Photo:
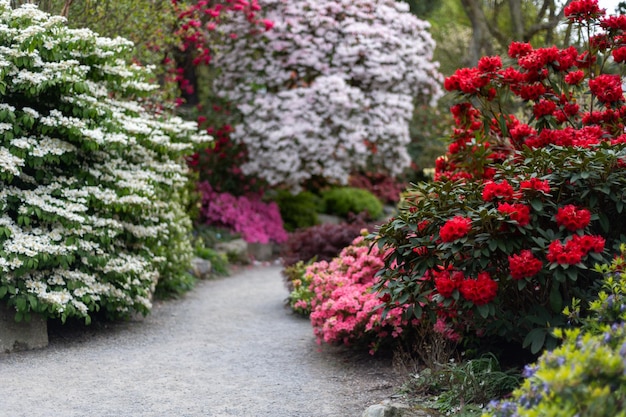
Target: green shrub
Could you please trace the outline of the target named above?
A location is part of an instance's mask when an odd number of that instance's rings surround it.
[[[227,275],[230,273],[229,268],[229,263],[227,255],[223,253],[220,253],[211,248],[204,247],[198,246],[195,251],[197,256],[205,260],[210,261],[213,272],[218,275]]]
[[[626,274],[624,270],[624,258],[626,246],[622,245],[622,253],[610,266],[606,265],[596,268],[605,275],[602,289],[595,300],[589,304],[590,315],[582,319],[582,327],[566,330],[559,329],[554,333],[563,340],[562,345],[552,351],[544,353],[535,364],[527,366],[524,373],[526,379],[521,387],[514,392],[512,398],[492,404],[483,417],[524,417],[537,416],[548,417],[571,416],[599,417],[612,416],[626,416],[626,360]],[[577,319],[579,310],[575,308],[566,312],[572,319]]]
[[[278,204],[284,227],[288,232],[292,232],[298,229],[309,227],[318,224],[318,212],[322,211],[322,202],[320,198],[314,194],[308,191],[301,192],[295,195],[286,190],[279,190],[272,199]]]
[[[350,187],[337,187],[322,191],[321,196],[323,200],[326,213],[335,215],[346,218],[350,214],[359,214],[365,211],[371,219],[376,219],[380,218],[383,212],[383,206],[380,200],[373,194],[367,190]]]
[[[291,308],[297,313],[304,316],[308,316],[311,312],[311,302],[314,296],[314,292],[310,289],[311,281],[310,276],[306,275],[307,266],[308,267],[315,261],[313,260],[306,262],[300,261],[292,265],[287,267],[283,270],[283,274],[286,280],[287,287],[290,292],[288,299],[288,302]]]
[[[165,110],[149,110],[150,99],[158,86],[150,83],[152,75],[147,69],[129,63],[133,45],[125,39],[106,39],[86,29],[69,29],[61,16],[51,17],[30,3],[13,10],[7,0],[0,0],[0,140],[0,299],[16,310],[16,320],[27,319],[31,311],[49,318],[84,318],[87,322],[96,310],[113,317],[149,311],[155,287],[177,290],[191,286],[188,271],[193,251],[190,240],[191,222],[185,210],[188,198],[185,188],[188,170],[184,157],[209,140],[208,136],[198,134],[197,125],[169,115]]]

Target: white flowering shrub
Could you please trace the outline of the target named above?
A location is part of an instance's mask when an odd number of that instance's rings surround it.
[[[197,124],[148,112],[139,97],[152,95],[155,88],[146,69],[125,63],[133,45],[125,40],[104,38],[86,29],[68,29],[62,17],[52,17],[29,4],[13,10],[7,0],[0,0],[0,299],[17,309],[16,319],[27,318],[31,311],[50,317],[84,317],[88,322],[91,313],[101,310],[112,316],[122,316],[135,311],[146,313],[151,307],[151,298],[157,284],[165,285],[186,273],[192,251],[189,241],[190,221],[183,208],[187,169],[183,156],[211,138],[197,133]]]
[[[216,54],[214,62],[222,70],[213,87],[237,106],[244,118],[231,138],[246,144],[251,159],[242,168],[245,173],[258,175],[272,185],[285,184],[296,187],[312,177],[320,177],[332,182],[345,184],[351,171],[368,167],[398,175],[410,162],[406,147],[409,142],[409,126],[415,102],[433,103],[441,94],[441,78],[437,64],[432,60],[435,44],[428,31],[429,24],[411,15],[406,4],[390,0],[258,0],[268,22],[268,31],[250,36],[233,36]],[[220,26],[226,33],[243,34],[249,25],[244,16],[233,16],[228,23]]]

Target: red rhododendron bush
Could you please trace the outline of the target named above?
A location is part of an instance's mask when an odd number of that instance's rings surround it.
[[[353,241],[351,245],[343,249],[339,256],[329,262],[323,261],[314,263],[307,268],[303,280],[310,283],[310,289],[313,294],[310,304],[310,317],[318,343],[325,342],[330,344],[361,345],[369,345],[371,354],[381,345],[398,338],[410,324],[405,317],[406,305],[397,304],[383,316],[383,310],[378,307],[383,303],[371,289],[377,281],[376,274],[384,265],[384,253],[375,247],[370,249],[370,243],[362,235]],[[309,310],[309,306],[297,304],[298,308]],[[309,302],[301,299],[300,304]]]
[[[626,222],[622,221],[626,195],[626,156],[624,126],[626,108],[621,75],[626,57],[626,16],[606,16],[594,0],[572,2],[566,9],[566,19],[583,33],[594,33],[583,48],[534,48],[529,44],[511,43],[508,58],[483,57],[476,68],[460,69],[445,81],[445,89],[458,95],[458,103],[451,110],[457,122],[447,154],[437,160],[435,181],[410,187],[398,215],[380,228],[378,246],[389,252],[377,286],[382,295],[388,294],[391,305],[410,303],[409,314],[432,322],[435,330],[452,339],[486,337],[520,343],[536,352],[555,343],[549,333],[553,327],[567,324],[561,312],[575,297],[587,301],[601,277],[589,269],[597,262],[610,259],[620,242],[626,241]]]

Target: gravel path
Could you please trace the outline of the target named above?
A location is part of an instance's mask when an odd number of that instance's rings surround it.
[[[286,293],[278,266],[246,268],[227,278],[200,282],[194,290],[181,299],[157,303],[148,317],[128,322],[50,332],[50,347],[42,350],[0,355],[0,416],[15,417],[91,417],[157,416],[162,417],[359,417],[366,407],[390,396],[398,383],[388,359],[373,359],[367,355],[358,355],[343,349],[320,348],[315,343],[309,321],[294,315],[283,304]]]

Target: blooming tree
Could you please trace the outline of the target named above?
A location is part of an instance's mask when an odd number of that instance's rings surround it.
[[[272,185],[284,184],[295,188],[313,178],[323,178],[330,182],[347,183],[350,172],[369,165],[396,174],[408,166],[410,161],[406,149],[409,139],[408,123],[412,115],[414,100],[433,102],[440,94],[438,66],[432,60],[434,42],[428,32],[429,25],[410,14],[406,4],[390,0],[336,0],[312,1],[263,0],[259,2],[265,15],[266,30],[246,37],[248,21],[242,16],[235,16],[222,27],[231,37],[216,55],[214,61],[221,71],[213,85],[220,94],[235,103],[243,118],[231,137],[247,146],[250,160],[241,167],[245,173],[258,175]]]
[[[555,341],[550,336],[552,327],[566,324],[561,311],[575,296],[586,300],[600,277],[588,268],[607,257],[626,236],[624,225],[620,221],[626,201],[626,156],[623,118],[626,110],[621,76],[612,72],[621,70],[626,56],[626,16],[606,16],[595,0],[579,0],[565,7],[565,16],[584,33],[594,33],[585,49],[534,48],[529,44],[515,42],[510,45],[508,67],[500,57],[481,57],[477,67],[460,69],[445,81],[445,88],[457,94],[460,102],[451,109],[457,122],[447,154],[436,161],[436,183],[419,185],[410,189],[400,215],[381,228],[379,244],[395,248],[387,260],[380,290],[395,299],[412,299],[417,317],[426,311],[433,320],[444,321],[448,334],[500,336],[530,347],[534,352]],[[513,97],[519,110],[516,117],[506,109]]]
[[[145,68],[125,63],[134,46],[126,40],[104,38],[86,29],[68,29],[62,17],[52,17],[28,3],[12,10],[8,0],[0,0],[0,209],[0,298],[16,308],[18,320],[33,311],[49,317],[84,317],[88,322],[89,314],[102,309],[110,315],[123,315],[133,311],[148,312],[156,285],[181,278],[186,272],[191,254],[189,235],[191,223],[184,210],[184,186],[187,180],[187,167],[183,157],[210,137],[198,133],[196,124],[149,111],[140,98],[153,94],[156,86],[147,82],[151,74]]]

